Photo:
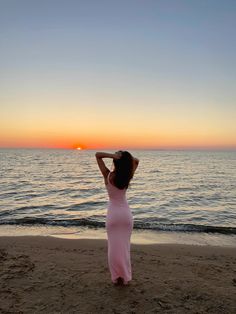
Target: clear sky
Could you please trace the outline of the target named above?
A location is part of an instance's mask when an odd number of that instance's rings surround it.
[[[87,148],[236,148],[236,1],[224,0],[118,0],[106,0],[0,0],[0,147],[55,147],[70,148],[78,146]]]

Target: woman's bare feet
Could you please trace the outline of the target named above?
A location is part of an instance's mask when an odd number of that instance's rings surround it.
[[[117,278],[114,284],[114,285],[119,286],[127,286],[128,285],[128,281],[127,283],[123,278],[119,277],[120,278]]]

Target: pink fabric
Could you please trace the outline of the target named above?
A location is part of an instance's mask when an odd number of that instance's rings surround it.
[[[110,183],[109,178],[110,172],[107,178],[108,183],[106,186],[108,192],[109,200],[107,212],[106,223],[106,227],[108,239],[108,263],[111,275],[111,279],[114,284],[119,277],[123,278],[125,284],[132,279],[132,274],[130,256],[130,239],[133,227],[133,219],[132,214],[126,199],[126,189],[121,190]]]

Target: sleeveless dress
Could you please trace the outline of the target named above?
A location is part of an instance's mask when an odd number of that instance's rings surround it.
[[[112,282],[116,283],[119,277],[123,278],[124,284],[127,284],[132,278],[132,274],[130,256],[130,239],[133,227],[133,219],[131,211],[126,199],[126,189],[119,189],[110,183],[109,177],[111,172],[109,172],[107,179],[108,183],[106,185],[107,193],[108,191],[109,201],[107,211],[106,224],[106,228],[108,239],[108,263]]]

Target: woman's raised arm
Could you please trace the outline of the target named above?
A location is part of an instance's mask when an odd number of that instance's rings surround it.
[[[99,158],[114,158],[117,156],[115,154],[103,152],[96,152],[95,157],[96,155],[97,160]]]
[[[103,152],[96,152],[95,155],[97,162],[98,165],[100,170],[104,177],[105,179],[110,171],[106,166],[102,158],[108,158],[119,159],[121,156],[122,155],[118,152],[115,153],[115,154]]]

